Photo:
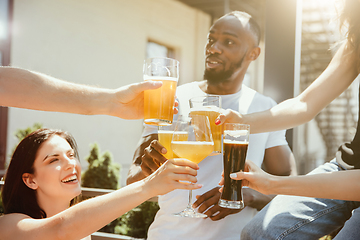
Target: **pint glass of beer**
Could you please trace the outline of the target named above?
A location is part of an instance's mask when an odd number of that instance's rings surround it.
[[[219,202],[219,206],[226,208],[238,209],[242,209],[244,206],[242,195],[242,180],[234,180],[230,178],[230,174],[236,172],[243,171],[245,163],[248,146],[249,137],[250,131],[250,126],[245,124],[232,123],[228,123],[224,125],[223,144],[223,155],[224,177],[224,187]]]
[[[179,76],[179,63],[177,60],[169,58],[150,58],[144,61],[144,81],[160,81],[164,84],[160,88],[152,90],[148,90],[144,91],[144,122],[147,124],[159,126],[164,125],[171,125],[173,118],[175,95],[177,84]]]
[[[215,124],[215,119],[219,116],[220,112],[221,104],[221,97],[218,95],[209,95],[205,96],[191,98],[189,101],[190,105],[190,116],[193,115],[203,115],[208,117],[209,118],[212,135],[214,143],[214,151],[210,156],[216,155],[221,153],[221,144],[222,126],[219,126]]]

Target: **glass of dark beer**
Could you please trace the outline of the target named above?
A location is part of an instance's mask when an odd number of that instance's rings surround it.
[[[226,208],[237,209],[242,209],[244,206],[242,195],[242,180],[234,180],[230,178],[230,174],[236,172],[243,171],[245,163],[248,146],[250,130],[250,126],[246,124],[232,123],[228,123],[224,125],[223,142],[223,155],[224,177],[224,185],[220,200],[219,201],[219,206]]]

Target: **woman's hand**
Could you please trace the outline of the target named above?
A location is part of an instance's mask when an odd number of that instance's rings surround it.
[[[152,193],[153,196],[165,194],[176,189],[183,189],[192,190],[201,188],[203,186],[200,184],[196,184],[197,180],[197,170],[199,169],[198,165],[186,159],[177,158],[175,159],[169,159],[163,164],[151,175],[144,179],[145,184]]]
[[[242,186],[247,186],[257,191],[267,195],[272,194],[271,187],[271,181],[275,176],[269,174],[265,172],[250,160],[246,160],[244,171],[245,172],[239,172],[230,174],[230,177],[235,180],[242,180]],[[219,184],[224,186],[224,178],[223,176]]]
[[[243,123],[242,115],[234,110],[228,109],[226,110],[225,110],[219,115],[215,121],[216,126],[217,125],[220,125],[226,123]]]

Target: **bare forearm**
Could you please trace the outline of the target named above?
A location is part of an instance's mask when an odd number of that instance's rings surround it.
[[[354,54],[350,54],[349,49],[351,48],[345,48],[346,44],[343,44],[337,52],[328,66],[320,76],[305,90],[297,97],[282,102],[268,111],[251,114],[243,116],[245,123],[249,123],[251,126],[251,131],[254,133],[273,131],[283,129],[289,129],[307,122],[314,118],[320,111],[350,86],[359,73],[356,68],[357,56]]]
[[[51,111],[75,113],[88,115],[99,114],[107,114],[107,108],[113,93],[111,89],[104,89],[66,82],[46,75],[17,68],[1,67],[0,70],[0,105],[6,106],[33,109],[36,110]]]
[[[84,201],[74,206],[59,214],[53,217],[61,217],[62,223],[59,229],[60,232],[69,234],[71,236],[66,236],[62,239],[79,239],[88,235],[99,229],[113,220],[150,198],[152,195],[148,188],[144,187],[144,182],[141,181],[125,187],[112,193]]]
[[[274,176],[271,178],[268,191],[274,194],[295,195],[321,198],[338,199],[356,201],[360,201],[360,170],[350,170],[348,171],[336,172],[299,176],[282,177]]]
[[[281,103],[266,111],[249,114],[242,116],[242,122],[246,123],[251,125],[251,133],[258,133],[265,132],[276,131],[284,129],[289,129],[294,127],[305,123],[312,119],[316,114],[314,113],[312,114],[306,111],[307,109],[304,103],[300,102],[298,98],[292,98],[294,99],[289,99]]]

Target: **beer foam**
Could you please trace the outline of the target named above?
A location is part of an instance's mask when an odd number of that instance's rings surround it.
[[[214,105],[207,105],[209,106],[204,106],[192,108],[191,107],[190,112],[203,111],[219,112],[219,107]]]
[[[152,76],[144,75],[143,79],[145,80],[143,81],[151,81],[149,80],[156,81],[176,81],[177,83],[178,79],[178,78],[171,77],[161,76]]]
[[[167,134],[173,134],[174,132],[170,130],[158,130],[158,133]]]
[[[228,139],[224,139],[223,142],[225,144],[232,144],[243,145],[247,145],[248,143],[248,141],[244,141],[246,140],[242,141]]]
[[[238,137],[245,136],[249,134],[248,130],[224,130],[224,135],[226,135],[237,138]]]

